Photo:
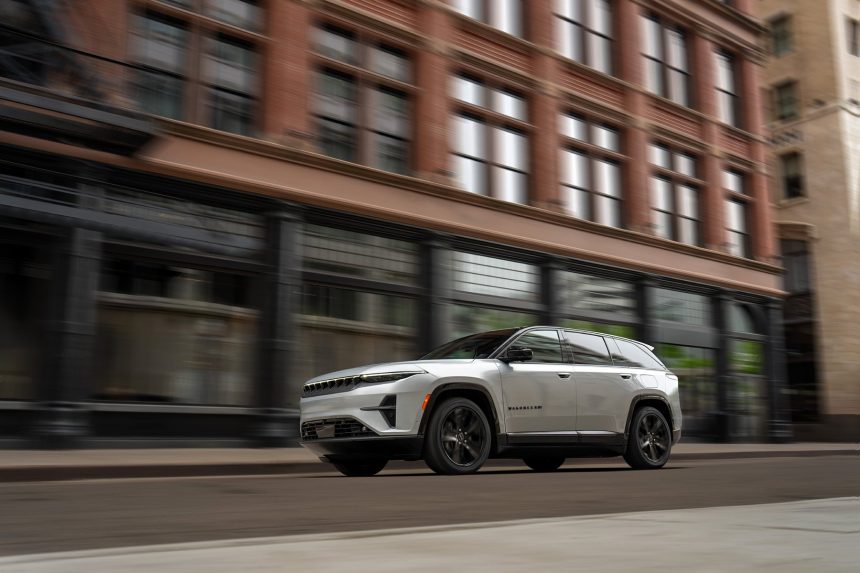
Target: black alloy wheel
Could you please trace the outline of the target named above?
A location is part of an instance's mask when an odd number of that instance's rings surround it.
[[[647,406],[637,410],[634,415],[628,440],[627,449],[623,459],[634,469],[655,469],[663,467],[668,461],[672,443],[672,437],[668,422],[662,413],[655,408]]]
[[[445,401],[436,408],[431,417],[426,438],[424,458],[428,466],[438,474],[466,474],[476,472],[489,457],[492,441],[490,426],[486,416],[479,406],[470,400],[463,398],[455,398]]]
[[[333,462],[334,467],[340,472],[346,476],[353,477],[366,477],[375,475],[387,465],[388,459],[370,459],[358,461],[353,460],[347,461],[339,461]]]

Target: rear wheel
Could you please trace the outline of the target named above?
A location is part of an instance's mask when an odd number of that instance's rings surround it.
[[[375,459],[371,460],[351,461],[343,461],[333,462],[334,467],[340,472],[346,476],[355,477],[362,477],[373,476],[382,470],[386,465],[389,460],[383,459]]]
[[[434,411],[429,422],[425,445],[424,458],[428,466],[436,473],[452,475],[474,473],[482,466],[489,456],[492,442],[490,425],[485,414],[477,404],[465,398],[452,398],[441,403]]]
[[[634,469],[657,469],[663,467],[669,459],[672,442],[671,433],[668,422],[662,413],[654,407],[646,406],[637,410],[634,414],[630,429],[627,447],[624,457],[625,461]]]
[[[564,463],[566,457],[560,456],[528,456],[523,458],[524,463],[533,470],[539,472],[548,472],[556,470]]]

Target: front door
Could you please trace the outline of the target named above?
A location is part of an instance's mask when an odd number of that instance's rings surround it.
[[[504,397],[505,415],[507,433],[573,433],[576,428],[576,390],[572,373],[572,365],[565,362],[557,330],[546,330],[528,331],[513,343],[513,347],[528,348],[533,351],[533,360],[525,362],[499,363]]]

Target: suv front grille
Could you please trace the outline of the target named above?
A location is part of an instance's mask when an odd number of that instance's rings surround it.
[[[354,389],[361,380],[361,376],[351,376],[318,381],[313,383],[308,383],[303,386],[303,397],[348,391]]]
[[[304,422],[301,427],[302,439],[306,441],[335,438],[364,437],[368,437],[377,435],[358,420],[351,418],[331,418],[329,419],[317,420]]]

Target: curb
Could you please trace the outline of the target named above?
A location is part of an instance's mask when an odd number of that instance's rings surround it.
[[[320,462],[297,462],[168,464],[65,466],[25,466],[0,468],[0,483],[146,478],[160,478],[238,476],[271,476],[310,473],[336,473],[330,465]],[[829,450],[768,451],[687,452],[673,454],[671,460],[676,461],[721,460],[738,459],[840,456],[860,455],[860,450],[846,448]],[[426,471],[423,462],[408,462],[396,461],[387,465],[389,469]],[[486,468],[507,468],[519,464],[517,460],[498,459],[487,461]],[[606,463],[607,459],[595,458],[583,458],[582,465]]]

